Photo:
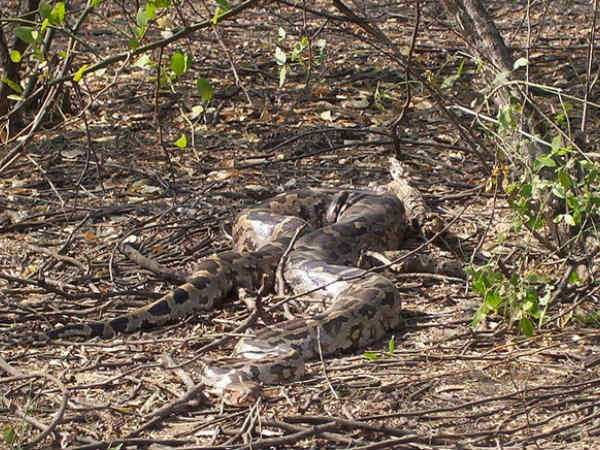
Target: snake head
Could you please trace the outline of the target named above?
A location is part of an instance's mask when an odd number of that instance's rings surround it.
[[[244,361],[240,358],[224,358],[215,363],[207,364],[202,362],[203,368],[203,381],[205,385],[209,386],[209,392],[221,397],[224,404],[232,406],[241,407],[247,406],[253,403],[261,396],[262,390],[262,384],[251,379],[243,369],[244,365]]]

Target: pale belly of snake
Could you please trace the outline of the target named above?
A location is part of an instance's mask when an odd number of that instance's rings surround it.
[[[401,301],[393,282],[381,275],[354,267],[365,249],[378,251],[399,249],[408,225],[402,200],[393,195],[364,191],[315,189],[282,194],[240,214],[234,225],[235,250],[210,257],[200,262],[196,271],[188,282],[153,303],[111,320],[66,325],[38,335],[28,336],[26,340],[39,341],[77,336],[88,338],[95,336],[108,337],[166,323],[188,315],[213,309],[238,288],[256,289],[264,282],[263,274],[268,274],[271,281],[281,257],[299,228],[307,226],[287,256],[283,272],[286,281],[296,294],[326,286],[312,293],[311,297],[327,300],[328,308],[310,318],[290,320],[265,328],[252,337],[243,338],[235,347],[233,360],[205,365],[203,376],[206,383],[221,389],[243,389],[244,385],[255,383],[275,384],[301,376],[304,372],[304,361],[333,353],[358,349],[378,340],[401,324]]]

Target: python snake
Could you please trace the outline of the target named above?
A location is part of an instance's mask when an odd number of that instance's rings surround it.
[[[417,209],[423,205],[422,198],[402,180],[398,164],[392,161],[393,181],[381,192],[345,189],[308,189],[281,194],[239,214],[233,227],[234,249],[202,260],[189,281],[155,302],[110,320],[72,324],[27,337],[32,341],[43,341],[77,336],[87,338],[98,336],[105,338],[167,323],[188,315],[211,310],[227,299],[232,291],[242,288],[255,290],[265,281],[263,274],[271,281],[282,256],[300,228],[304,227],[304,232],[295,242],[285,261],[283,272],[284,278],[295,293],[317,290],[310,295],[328,304],[326,309],[308,319],[293,319],[265,328],[251,337],[243,337],[234,348],[234,358],[215,364],[204,364],[204,382],[222,390],[246,391],[257,383],[274,384],[299,377],[304,374],[304,360],[360,348],[380,339],[391,330],[398,328],[402,320],[400,296],[393,282],[379,274],[355,267],[365,249],[378,251],[399,249]]]

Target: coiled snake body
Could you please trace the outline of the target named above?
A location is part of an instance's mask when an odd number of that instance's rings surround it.
[[[271,210],[269,223],[277,230],[275,241],[260,249],[259,253],[274,246],[284,250],[296,229],[306,223],[298,221],[298,216],[309,225],[320,225],[321,220],[336,222],[308,232],[298,239],[285,262],[283,273],[285,279],[297,294],[325,286],[310,295],[330,302],[328,309],[308,319],[289,320],[261,331],[254,336],[242,339],[236,346],[234,353],[238,363],[220,367],[208,366],[205,371],[205,380],[222,388],[254,380],[272,384],[298,377],[304,373],[304,361],[318,356],[364,347],[398,326],[401,320],[400,310],[401,302],[394,284],[383,276],[354,267],[364,249],[382,250],[399,248],[408,225],[402,202],[394,195],[380,195],[372,192],[312,190],[278,196],[265,205]],[[249,230],[242,234],[255,235],[254,223],[260,229],[264,221],[253,221],[256,212],[264,214],[261,208],[247,212],[238,218],[237,227]],[[281,205],[296,205],[297,200],[303,207],[295,209],[297,216],[287,216],[288,210],[278,210]],[[337,282],[340,278],[353,280]],[[329,210],[323,214],[326,205]]]
[[[67,325],[29,338],[36,341],[77,336],[88,338],[94,336],[108,337],[166,323],[191,314],[210,310],[225,300],[232,291],[239,288],[256,289],[264,282],[263,274],[268,274],[271,281],[283,253],[301,226],[306,228],[286,257],[283,273],[286,281],[297,294],[325,286],[310,295],[326,301],[328,308],[310,318],[290,320],[265,328],[252,337],[245,337],[235,346],[234,359],[224,363],[206,365],[203,374],[206,383],[222,389],[237,389],[241,385],[257,382],[273,384],[299,377],[304,371],[304,361],[318,356],[360,348],[381,338],[401,323],[401,301],[393,282],[381,275],[355,267],[363,250],[393,250],[399,248],[410,225],[406,210],[412,218],[423,203],[421,196],[398,179],[397,165],[392,162],[392,174],[395,179],[386,189],[389,194],[370,191],[315,189],[281,194],[241,213],[236,220],[233,231],[236,242],[234,250],[204,259],[188,282],[153,303],[111,320]],[[410,202],[417,198],[415,206]]]

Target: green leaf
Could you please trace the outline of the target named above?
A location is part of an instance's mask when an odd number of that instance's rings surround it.
[[[475,328],[487,315],[489,311],[489,309],[485,304],[481,304],[480,306],[474,315],[471,324]]]
[[[458,79],[459,79],[459,75],[454,74],[456,75],[451,75],[445,78],[440,87],[441,89],[445,89],[453,86]]]
[[[390,354],[394,353],[395,347],[395,336],[392,336],[388,343],[388,351]]]
[[[537,173],[540,169],[544,167],[548,167],[552,168],[556,167],[556,162],[551,157],[547,156],[538,156],[535,161],[534,165],[534,169]]]
[[[278,65],[282,66],[286,64],[287,60],[287,56],[285,52],[280,48],[276,47],[275,55],[275,59]]]
[[[99,7],[103,0],[91,0],[90,5],[92,8],[96,8]]]
[[[16,37],[29,44],[34,44],[36,40],[35,36],[36,36],[34,28],[26,26],[19,26],[14,29],[14,33]]]
[[[574,210],[572,215],[574,223],[579,226],[582,222],[582,212],[579,210]]]
[[[203,113],[204,113],[205,109],[203,105],[194,105],[191,110],[191,115],[190,115],[192,120],[197,118],[198,117]]]
[[[592,196],[589,197],[589,201],[595,206],[600,206],[600,197],[592,195]]]
[[[220,6],[224,12],[228,11],[232,8],[230,4],[228,4],[228,2],[224,0],[216,0],[216,1]]]
[[[509,195],[518,189],[518,187],[519,187],[517,183],[512,183],[507,186],[506,186],[505,190],[506,194],[510,194]]]
[[[206,79],[202,78],[198,78],[197,82],[196,83],[196,88],[205,101],[210,101],[213,97],[213,91],[209,81]]]
[[[5,442],[9,445],[11,445],[15,442],[17,438],[17,434],[14,428],[12,427],[7,427],[3,429],[3,438]]]
[[[537,230],[541,229],[544,225],[545,221],[544,217],[539,216],[535,216],[531,218],[526,222],[528,227],[532,229]]]
[[[554,186],[553,184],[551,191],[553,194],[559,198],[564,199],[566,196],[566,191],[561,185],[557,184],[555,184]]]
[[[474,292],[481,295],[485,294],[485,293],[487,289],[484,282],[481,280],[474,280],[472,283],[471,288]]]
[[[535,313],[537,312],[538,300],[536,292],[528,292],[527,297],[527,298],[522,304],[522,310],[531,313]]]
[[[298,44],[298,45],[295,46],[290,56],[290,60],[293,62],[298,62],[300,61],[300,57],[303,50],[302,46]]]
[[[39,7],[39,12],[40,16],[44,19],[48,19],[50,17],[52,10],[53,9],[51,5],[45,2],[40,2]]]
[[[52,10],[50,15],[47,19],[54,25],[58,25],[62,23],[63,23],[65,15],[65,4],[62,2],[57,2],[53,9]]]
[[[73,81],[78,82],[80,81],[82,77],[84,72],[89,66],[90,65],[85,64],[81,67],[80,67],[73,77]]]
[[[535,283],[540,282],[546,278],[536,275],[538,274],[532,273],[527,276],[527,281],[530,283]]]
[[[522,100],[520,97],[518,98],[514,96],[510,96],[509,100],[510,108],[511,106],[514,110],[515,111],[520,112],[522,108],[521,109],[521,104]]]
[[[185,56],[181,52],[175,51],[171,58],[171,68],[177,77],[178,77],[184,74],[186,70]]]
[[[145,68],[152,67],[154,64],[149,54],[143,54],[133,65],[136,67]]]
[[[149,0],[147,4],[151,4],[157,8],[165,8],[171,5],[171,0]]]
[[[477,276],[479,272],[480,271],[476,268],[472,266],[468,266],[470,267],[466,267],[465,270],[467,274],[468,275],[473,278]]]
[[[527,337],[529,337],[533,336],[533,325],[530,319],[526,317],[522,317],[520,320],[520,329],[523,335]]]
[[[556,151],[557,153],[562,147],[562,139],[560,135],[558,135],[554,137],[552,141],[551,146],[554,155]]]
[[[575,226],[576,224],[576,222],[574,218],[571,214],[564,214],[563,217],[564,222],[569,225],[571,226]]]
[[[516,272],[512,274],[509,281],[511,285],[512,285],[515,287],[519,286],[521,283],[521,279],[519,273]]]
[[[10,54],[10,58],[13,63],[18,63],[22,60],[22,56],[20,52],[17,50],[11,50]]]
[[[148,24],[148,20],[146,10],[144,7],[140,7],[138,10],[136,17],[136,22],[138,26],[142,29],[146,28]]]
[[[569,174],[565,170],[561,169],[557,171],[557,174],[558,180],[563,188],[568,189],[571,187],[571,182]]]
[[[582,282],[576,270],[573,270],[570,275],[568,281],[569,284],[581,284]]]
[[[579,210],[583,208],[585,206],[583,206],[587,201],[588,200],[584,197],[579,197],[571,194],[566,197],[566,202],[568,207],[573,209],[575,210]]]
[[[2,81],[6,84],[14,91],[19,94],[21,94],[23,93],[23,89],[18,84],[11,80],[7,78],[4,78]]]
[[[516,128],[516,120],[514,114],[513,108],[509,106],[498,112],[498,120],[500,123],[500,129],[513,130]]]
[[[146,6],[146,15],[147,21],[148,21],[152,20],[155,16],[155,14],[157,7],[154,5],[150,3],[147,3]]]
[[[459,67],[457,71],[456,75],[460,77],[462,75],[464,68],[465,63],[465,59],[463,58]]]
[[[133,37],[128,40],[128,45],[130,49],[134,50],[139,47],[139,42],[137,38]]]
[[[218,22],[221,16],[227,12],[227,11],[220,7],[219,6],[216,10],[212,20],[212,23],[216,25]]]
[[[528,183],[524,184],[523,184],[519,190],[519,196],[521,197],[530,198],[532,194],[533,190],[533,188],[532,184]]]
[[[187,138],[185,134],[183,134],[178,140],[174,142],[175,145],[180,148],[185,148],[187,145]]]
[[[364,352],[363,354],[363,358],[372,360],[375,359],[379,358],[380,355],[376,353],[372,352]]]
[[[492,292],[485,295],[485,303],[488,308],[494,311],[497,311],[504,301],[502,297],[497,293],[496,292]]]

